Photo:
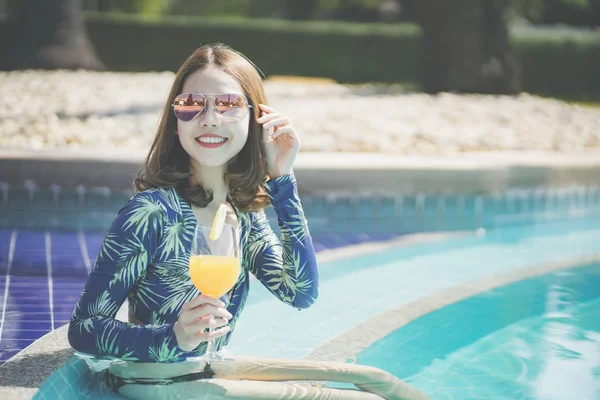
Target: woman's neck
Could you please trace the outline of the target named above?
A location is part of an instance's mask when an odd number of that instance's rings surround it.
[[[213,199],[210,205],[219,204],[226,201],[229,189],[224,177],[225,173],[225,166],[209,167],[211,166],[202,166],[194,162],[190,167],[193,174],[191,178],[192,183],[202,185],[205,190],[212,191]]]

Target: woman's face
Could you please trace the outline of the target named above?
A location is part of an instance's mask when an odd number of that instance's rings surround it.
[[[217,68],[210,66],[206,69],[197,71],[188,76],[183,85],[182,93],[207,93],[206,108],[198,115],[188,121],[177,120],[177,129],[180,142],[184,150],[189,154],[191,162],[204,166],[216,167],[224,165],[241,151],[248,139],[249,119],[252,114],[250,109],[237,108],[237,112],[225,111],[223,115],[216,109],[218,105],[221,110],[225,110],[223,102],[219,102],[213,94],[237,94],[243,96],[244,92],[238,82],[228,75]],[[187,95],[179,99],[181,103],[184,97],[192,102],[191,96]],[[235,114],[236,118],[228,116]]]

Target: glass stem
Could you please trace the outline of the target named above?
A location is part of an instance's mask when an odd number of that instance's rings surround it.
[[[215,358],[214,344],[214,340],[212,339],[210,340],[209,340],[207,344],[206,357],[210,360]],[[208,328],[209,335],[213,330],[212,328]],[[213,317],[211,314],[210,316],[211,320]]]
[[[211,340],[208,342],[206,354],[208,358],[212,358],[211,359],[215,357],[214,346],[214,340]]]

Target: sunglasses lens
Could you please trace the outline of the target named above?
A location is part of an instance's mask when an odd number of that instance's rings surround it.
[[[217,109],[226,119],[231,120],[238,121],[244,119],[248,114],[248,103],[246,99],[242,96],[237,94],[223,94],[215,97],[215,105]]]
[[[188,121],[192,120],[195,116],[202,112],[206,105],[206,100],[203,95],[195,94],[188,94],[184,93],[177,96],[174,101],[174,112],[177,118],[183,121]]]

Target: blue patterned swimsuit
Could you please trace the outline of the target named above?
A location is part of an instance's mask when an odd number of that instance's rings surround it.
[[[75,308],[69,325],[68,338],[71,345],[77,351],[100,357],[142,362],[177,362],[189,357],[202,355],[206,350],[205,342],[189,353],[178,347],[173,329],[183,305],[200,294],[189,278],[189,265],[190,247],[196,219],[187,201],[173,188],[163,189],[151,189],[135,194],[118,213],[104,239],[94,266]],[[231,332],[215,341],[215,348],[219,349],[228,343],[247,298],[249,289],[249,272],[283,302],[299,309],[311,306],[318,295],[318,270],[312,241],[298,194],[295,176],[291,174],[267,182],[264,186],[278,217],[281,237],[277,238],[270,226],[264,212],[237,212],[240,232],[240,276],[231,293],[221,298],[232,317],[229,324]],[[114,318],[127,297],[129,304],[129,313],[138,324],[123,322]]]

